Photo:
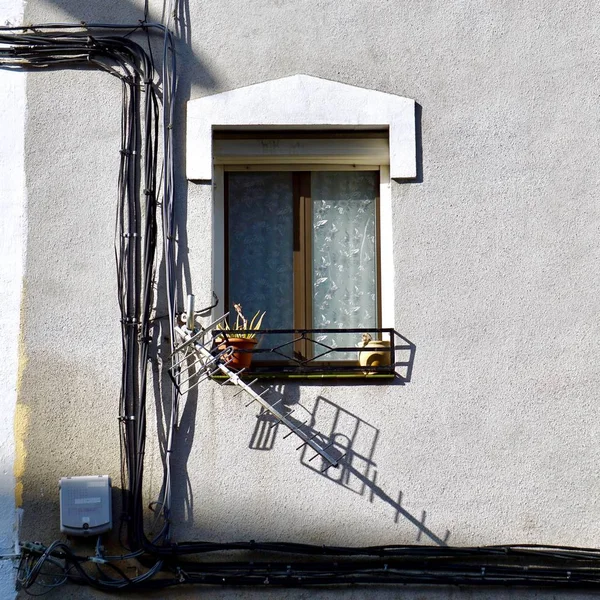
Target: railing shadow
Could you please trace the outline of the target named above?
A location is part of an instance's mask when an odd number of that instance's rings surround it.
[[[403,385],[411,381],[412,377],[414,363],[416,352],[416,345],[406,337],[394,329],[394,369],[396,373],[396,384]]]
[[[318,475],[347,490],[360,496],[368,497],[370,504],[379,499],[394,509],[394,523],[398,524],[401,516],[417,528],[416,542],[426,538],[438,545],[447,545],[450,535],[448,530],[442,535],[437,534],[425,525],[427,514],[424,509],[418,518],[402,506],[403,492],[399,491],[395,499],[377,484],[378,471],[374,456],[379,437],[379,430],[371,424],[320,395],[311,406],[300,405],[298,398],[298,390],[296,386],[291,386],[287,389],[283,385],[276,388],[274,396],[269,396],[270,401],[285,398],[285,405],[295,409],[294,414],[288,418],[298,427],[302,427],[304,432],[312,436],[323,446],[331,445],[330,450],[339,461],[339,467],[331,468],[318,454],[306,446],[302,446],[300,458],[301,464]],[[290,432],[265,411],[261,409],[257,416],[256,424],[250,440],[249,447],[255,450],[273,450],[280,428],[285,436]]]
[[[299,401],[299,391],[297,386],[287,386],[284,384],[276,384],[269,387],[269,401],[271,405],[278,403],[278,407],[286,414],[293,410],[296,412],[295,416],[290,415],[290,419],[298,426],[302,424],[304,420],[309,421],[311,417],[310,413],[306,412],[304,417],[300,416],[300,411],[305,411]],[[254,450],[268,451],[273,449],[281,423],[277,420],[261,406],[259,411],[254,429],[249,443],[249,447]],[[266,386],[264,386],[262,391],[266,390]]]

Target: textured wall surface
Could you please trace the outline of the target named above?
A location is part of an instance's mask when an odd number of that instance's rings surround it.
[[[356,1],[190,0],[186,5],[185,38],[178,55],[181,76],[177,134],[179,276],[184,289],[193,289],[198,305],[209,304],[211,289],[211,186],[185,182],[185,100],[299,73],[414,98],[421,107],[422,169],[417,183],[392,182],[394,271],[382,275],[395,281],[395,328],[417,346],[411,381],[403,386],[281,385],[289,405],[300,403],[315,410],[316,428],[326,432],[335,413],[346,432],[357,431],[351,466],[321,476],[280,432],[261,444],[256,412],[215,384],[206,384],[183,405],[176,447],[175,537],[217,540],[252,539],[344,544],[418,543],[481,544],[520,542],[597,546],[600,532],[598,478],[600,422],[597,417],[600,258],[597,156],[600,134],[599,6],[590,0],[558,0],[550,4],[363,0]],[[25,150],[29,208],[22,333],[28,360],[18,401],[30,414],[26,438],[22,538],[50,541],[58,536],[58,477],[73,474],[107,473],[119,480],[117,413],[120,343],[112,244],[118,162],[120,83],[105,73],[59,71],[28,75],[28,120]],[[41,0],[27,4],[26,22],[95,20],[135,22],[142,17],[142,1]],[[414,590],[408,598],[519,598],[523,592]],[[150,440],[146,487],[150,499],[161,483],[156,441]],[[361,598],[364,591],[332,591],[332,598]],[[243,597],[236,592],[211,591],[206,597]],[[161,430],[162,406],[150,413]],[[71,590],[75,597],[94,597],[90,591]],[[151,3],[153,18],[162,16],[158,3]],[[552,598],[553,593],[530,593],[529,598]],[[397,597],[397,590],[379,591],[381,597]],[[259,591],[244,597],[280,597]],[[310,593],[297,591],[286,596],[303,599]]]
[[[0,555],[13,554],[15,550],[18,517],[15,496],[21,464],[15,464],[15,431],[18,432],[21,415],[15,419],[19,365],[19,318],[23,270],[25,199],[24,146],[25,112],[25,74],[0,70],[0,288],[0,411],[2,415],[0,422]],[[0,23],[21,23],[24,8],[22,0],[0,0]],[[7,599],[14,597],[14,571],[12,562],[1,560],[0,565],[0,598]]]

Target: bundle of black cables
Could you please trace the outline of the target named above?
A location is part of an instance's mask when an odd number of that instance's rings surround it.
[[[127,528],[129,547],[135,551],[153,543],[146,540],[143,529],[143,503],[142,492],[146,429],[147,374],[153,310],[157,236],[157,209],[161,203],[169,322],[173,326],[175,311],[175,292],[173,236],[173,105],[175,90],[175,56],[172,33],[162,24],[141,22],[137,25],[89,24],[54,24],[16,28],[0,28],[0,67],[32,69],[51,67],[92,67],[101,69],[120,79],[122,83],[121,139],[115,236],[115,252],[122,333],[122,372],[119,411],[121,426],[123,513]],[[163,117],[162,178],[158,185],[160,113],[157,77],[152,55],[150,35],[156,31],[163,37],[162,100]],[[164,520],[162,531],[153,541],[168,542],[170,535],[170,457],[168,453],[159,504]],[[131,39],[130,35],[137,31],[146,34],[149,52]],[[115,30],[127,29],[127,35],[115,35]],[[32,569],[28,581],[37,577],[37,571]],[[177,403],[177,396],[173,391],[172,402]],[[168,435],[171,441],[174,422]],[[160,184],[163,193],[159,204]],[[174,405],[170,413],[177,414]],[[51,560],[49,553],[43,561]],[[70,556],[63,546],[65,556]]]
[[[29,592],[37,584],[49,591],[68,581],[89,585],[104,591],[122,591],[130,589],[154,589],[184,584],[277,587],[322,586],[357,584],[397,584],[495,586],[515,586],[545,588],[570,588],[598,590],[600,586],[600,551],[587,549],[529,545],[450,548],[415,546],[399,546],[360,548],[320,548],[321,554],[334,557],[287,561],[275,560],[269,561],[185,562],[175,554],[163,561],[156,562],[142,575],[130,577],[114,563],[137,555],[107,556],[100,554],[89,557],[76,555],[66,543],[58,541],[47,547],[31,543],[23,550],[18,579],[19,587]],[[319,554],[319,547],[296,547],[295,552]],[[138,557],[143,564],[153,559],[151,555],[139,553]],[[97,574],[90,574],[89,565],[96,566]],[[274,545],[273,551],[282,551]]]

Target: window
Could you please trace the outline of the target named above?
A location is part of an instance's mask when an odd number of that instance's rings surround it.
[[[417,176],[417,159],[415,101],[392,94],[299,74],[189,100],[187,108],[186,165],[188,180],[212,182],[213,202],[212,287],[221,300],[236,290],[229,290],[229,254],[236,244],[246,253],[245,246],[235,240],[244,227],[258,225],[264,211],[254,208],[245,220],[238,211],[229,236],[231,216],[229,187],[232,183],[243,188],[241,173],[258,174],[252,185],[246,180],[246,187],[266,186],[267,173],[276,173],[286,182],[288,199],[297,218],[276,223],[291,235],[292,267],[285,267],[283,257],[274,252],[277,262],[263,260],[260,268],[254,267],[247,273],[261,273],[272,268],[279,270],[278,283],[286,289],[286,301],[271,310],[266,303],[271,294],[265,294],[265,310],[269,311],[263,326],[274,328],[281,322],[319,324],[314,305],[317,300],[305,292],[319,277],[306,284],[307,277],[314,277],[317,270],[310,256],[319,231],[306,238],[306,201],[294,201],[294,197],[316,199],[319,174],[372,171],[380,185],[375,184],[375,245],[379,266],[376,270],[375,301],[378,327],[392,333],[395,315],[391,179],[412,180]],[[354,334],[351,339],[337,340],[345,346],[355,347],[357,340]],[[303,257],[304,277],[297,271],[298,257]],[[224,309],[222,303],[213,312],[213,318],[218,318]],[[265,226],[265,230],[275,228],[275,214]],[[309,190],[309,194],[298,194],[299,186]],[[247,303],[244,309],[247,313],[252,309]],[[328,294],[323,286],[323,301]],[[259,236],[264,241],[264,231]]]
[[[226,219],[226,293],[231,313],[234,302],[242,303],[246,315],[266,310],[265,324],[268,329],[327,329],[378,328],[380,324],[378,205],[379,171],[362,169],[346,170],[291,171],[287,170],[250,172],[229,170],[225,173]],[[323,332],[314,336],[316,340],[333,347],[356,345],[357,334],[336,334]],[[284,343],[289,336],[278,336],[277,344]],[[302,355],[310,354],[312,349],[304,348]]]

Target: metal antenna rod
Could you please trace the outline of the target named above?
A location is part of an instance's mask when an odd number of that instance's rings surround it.
[[[246,406],[258,402],[264,410],[275,418],[275,423],[281,423],[290,430],[286,436],[293,434],[300,438],[302,442],[298,449],[308,445],[331,466],[337,467],[339,460],[328,450],[333,444],[325,446],[318,441],[319,433],[305,432],[302,428],[305,423],[299,426],[288,418],[293,411],[286,407],[280,410],[278,404],[284,406],[282,398],[271,404],[263,398],[270,391],[270,387],[258,393],[251,387],[257,380],[247,383],[240,376],[241,372],[234,371],[228,367],[225,361],[228,357],[225,351],[215,356],[209,349],[212,344],[205,342],[204,335],[210,333],[210,328],[223,319],[221,318],[199,333],[194,334],[189,319],[184,327],[175,326],[175,330],[182,342],[175,352],[176,353],[187,347],[189,353],[197,355],[198,359],[194,362],[194,366],[200,363],[195,374],[190,376],[188,380],[196,374],[199,379],[190,387],[194,387],[206,379],[210,378],[215,371],[219,371],[226,376],[227,380],[240,389],[234,396],[244,393],[250,396],[251,400]],[[188,319],[191,312],[193,321],[193,298],[191,294],[188,298]]]

